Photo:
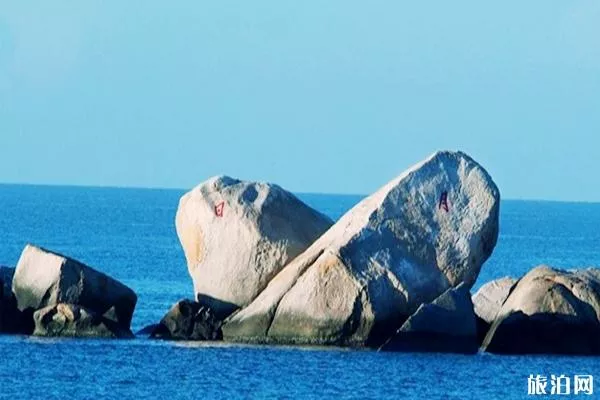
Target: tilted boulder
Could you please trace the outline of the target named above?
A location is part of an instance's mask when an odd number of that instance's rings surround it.
[[[479,345],[474,311],[469,289],[463,284],[457,287],[449,289],[431,303],[422,305],[379,350],[386,351],[439,352],[473,354],[478,351]]]
[[[152,338],[171,340],[208,341],[221,340],[222,336],[221,327],[222,321],[215,316],[211,309],[191,300],[181,300],[173,306],[154,329],[150,336]]]
[[[411,168],[354,207],[308,249],[283,269],[251,304],[228,319],[223,327],[225,340],[251,342],[302,343],[380,346],[421,304],[430,302],[447,290],[464,282],[469,289],[475,281],[482,265],[491,254],[497,241],[500,197],[497,187],[484,169],[464,153],[443,151],[437,153]]]
[[[18,310],[32,314],[37,310],[62,303],[73,304],[81,306],[116,322],[125,328],[129,329],[137,298],[136,294],[129,288],[118,281],[71,258],[27,244],[19,260],[13,280],[12,289],[17,301]]]
[[[486,337],[482,347],[486,352],[505,354],[600,354],[600,269],[587,269],[567,271],[541,266],[533,269],[520,280],[504,303]]]
[[[331,220],[308,206],[292,194],[273,184],[242,181],[224,176],[211,178],[180,198],[176,219],[177,232],[186,256],[189,272],[192,277],[197,301],[218,313],[228,315],[236,309],[247,305],[264,289],[267,284],[284,266],[307,248],[333,224]]]
[[[133,338],[133,335],[129,329],[123,327],[117,323],[83,307],[77,305],[60,303],[60,304],[51,305],[35,312],[33,317],[35,324],[35,329],[33,334],[37,336],[56,337],[78,337],[101,338]]]

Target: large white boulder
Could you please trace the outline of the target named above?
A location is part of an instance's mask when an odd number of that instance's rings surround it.
[[[224,176],[212,178],[201,184],[181,198],[176,218],[177,232],[186,256],[189,273],[193,279],[196,299],[200,303],[209,307],[219,315],[227,315],[239,307],[247,306],[264,288],[267,284],[281,269],[309,246],[332,225],[332,220],[309,207],[292,194],[273,184],[242,181]]]
[[[55,306],[61,303],[65,303],[82,306],[116,322],[123,327],[129,329],[137,298],[136,294],[128,287],[118,281],[71,258],[28,244],[23,251],[15,271],[12,286],[12,290],[16,298],[18,309],[23,312],[33,312],[49,306]]]
[[[377,345],[389,337],[421,304],[431,302],[448,289],[464,282],[469,289],[475,281],[482,265],[491,254],[497,241],[500,197],[497,187],[484,169],[464,153],[444,151],[436,153],[408,170],[354,207],[311,247],[282,270],[250,305],[231,317],[223,327],[224,339],[235,341],[364,345]]]

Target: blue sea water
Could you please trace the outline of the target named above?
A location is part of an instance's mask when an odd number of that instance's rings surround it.
[[[32,338],[19,336],[0,336],[0,398],[14,399],[27,398],[167,398],[171,399],[214,398],[329,398],[500,399],[527,398],[527,377],[531,374],[552,375],[594,374],[599,388],[594,392],[600,398],[600,357],[519,356],[419,354],[382,353],[332,348],[265,347],[212,344],[158,342],[142,339],[119,341]],[[159,320],[175,301],[192,295],[192,286],[174,228],[174,217],[182,190],[162,190],[0,185],[0,264],[15,266],[25,244],[31,242],[74,257],[122,281],[134,289],[139,297],[133,324],[134,331]],[[508,200],[502,202],[500,238],[492,258],[485,264],[475,288],[492,279],[508,275],[518,277],[534,266],[543,263],[565,268],[600,265],[600,204]],[[304,201],[335,219],[360,200],[361,196],[299,194]]]

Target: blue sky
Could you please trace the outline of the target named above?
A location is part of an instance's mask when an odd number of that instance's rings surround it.
[[[213,175],[224,173],[246,179],[274,181],[291,190],[305,192],[368,193],[437,149],[460,149],[469,153],[490,171],[505,198],[600,201],[600,39],[600,1],[419,2],[379,1],[181,1],[173,3],[150,1],[0,1],[0,182],[188,188]]]

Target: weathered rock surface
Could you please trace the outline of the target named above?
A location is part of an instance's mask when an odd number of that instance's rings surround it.
[[[482,286],[473,296],[472,300],[474,305],[474,309],[477,316],[490,325],[494,321],[503,304],[508,297],[513,286],[517,283],[517,279],[509,277],[504,277],[487,283]]]
[[[32,313],[48,306],[54,306],[60,303],[75,304],[83,307],[118,323],[124,328],[129,329],[137,298],[136,294],[129,288],[116,280],[73,259],[27,244],[18,263],[13,280],[12,289],[17,301],[17,305],[20,311]]]
[[[565,271],[544,266],[540,266],[533,269],[518,282],[504,303],[486,337],[482,347],[484,351],[503,354],[533,354],[537,353],[556,354],[600,354],[600,269],[593,268],[573,271]]]
[[[251,304],[231,317],[222,328],[225,340],[251,342],[300,343],[379,346],[394,333],[421,304],[431,302],[448,289],[464,282],[469,289],[475,281],[482,265],[491,254],[497,241],[500,194],[492,179],[482,167],[463,153],[446,151],[437,153],[408,170],[354,207],[308,249],[283,269]]]
[[[83,307],[77,305],[60,303],[46,307],[35,312],[34,315],[35,329],[33,334],[37,336],[58,337],[79,337],[102,338],[132,338],[133,335],[129,329],[123,327],[117,323]]]
[[[172,340],[207,341],[221,340],[222,336],[221,327],[222,321],[217,318],[211,309],[191,300],[181,300],[173,306],[150,335],[153,338]]]
[[[479,345],[474,311],[469,289],[463,283],[457,287],[449,289],[431,303],[422,305],[379,350],[386,351],[442,352],[456,353],[473,354],[478,351]]]
[[[176,219],[177,232],[186,256],[189,272],[193,279],[196,296],[196,300],[220,314],[229,314],[239,307],[249,304],[284,266],[307,248],[333,224],[330,219],[309,207],[293,195],[276,185],[264,183],[246,182],[224,176],[209,179],[181,198]]]

